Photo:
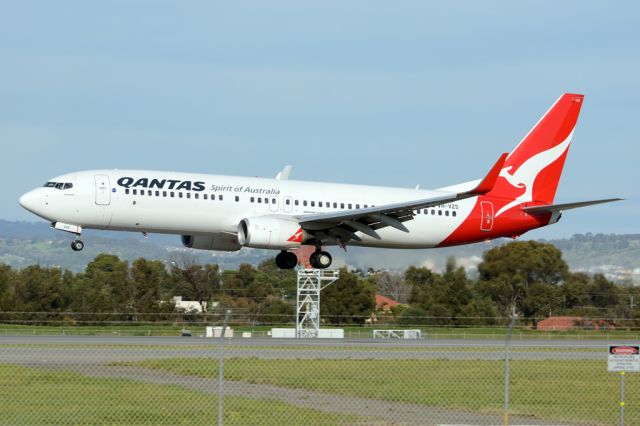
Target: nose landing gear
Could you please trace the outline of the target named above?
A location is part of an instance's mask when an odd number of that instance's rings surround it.
[[[84,243],[80,240],[73,240],[71,243],[71,247],[73,251],[79,251],[83,250],[84,246]]]

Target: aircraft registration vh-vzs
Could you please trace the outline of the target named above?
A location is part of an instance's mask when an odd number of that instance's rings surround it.
[[[331,255],[322,247],[336,245],[344,248],[348,245],[387,248],[418,249],[461,245],[503,237],[516,237],[530,230],[558,222],[564,210],[619,200],[615,198],[562,204],[553,204],[556,191],[584,97],[578,94],[563,94],[510,154],[503,153],[482,179],[433,190],[382,187],[288,180],[290,168],[286,168],[274,179],[138,170],[94,170],[70,173],[52,179],[43,186],[24,194],[18,201],[24,208],[52,223],[53,228],[76,234],[71,246],[73,250],[80,251],[85,246],[79,238],[83,228],[181,235],[183,245],[190,248],[208,250],[235,251],[244,247],[281,250],[275,259],[279,268],[292,269],[299,263],[295,251],[303,245],[316,246],[309,263],[316,268],[328,268],[332,262]]]

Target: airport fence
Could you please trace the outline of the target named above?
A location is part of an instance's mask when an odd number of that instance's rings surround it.
[[[0,425],[78,424],[309,425],[498,425],[640,425],[640,372],[608,372],[608,342],[602,341],[555,341],[515,340],[508,345],[500,340],[449,341],[429,338],[409,339],[310,339],[242,338],[240,333],[225,327],[214,330],[214,337],[82,336],[0,335]],[[638,341],[626,341],[627,345],[637,345]]]

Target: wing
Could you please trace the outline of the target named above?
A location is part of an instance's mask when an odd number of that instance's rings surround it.
[[[377,239],[381,239],[376,230],[389,226],[405,232],[410,232],[403,222],[413,219],[416,210],[453,202],[487,193],[493,188],[509,153],[503,153],[487,174],[475,188],[465,192],[435,191],[439,193],[433,197],[354,210],[346,210],[328,213],[304,215],[295,216],[301,227],[321,241],[336,241],[340,244],[344,244],[351,240],[362,241],[356,234],[358,231]]]
[[[614,198],[610,199],[605,199],[589,201],[571,203],[548,205],[541,206],[523,207],[522,210],[530,214],[537,215],[552,213],[572,209],[605,203],[617,201],[621,201],[621,198]]]

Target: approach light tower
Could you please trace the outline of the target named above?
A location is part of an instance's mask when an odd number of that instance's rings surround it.
[[[296,316],[296,338],[315,338],[319,336],[320,322],[320,295],[322,290],[339,279],[339,270],[309,269],[301,267],[297,269],[297,293]]]

